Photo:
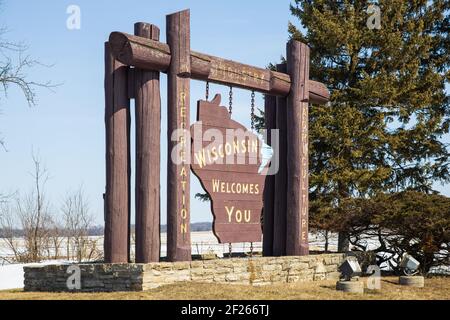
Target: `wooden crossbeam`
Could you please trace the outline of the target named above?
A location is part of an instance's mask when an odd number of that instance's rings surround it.
[[[190,51],[191,78],[199,80],[207,81],[255,91],[278,96],[287,96],[291,89],[291,79],[288,74],[252,66],[197,52]],[[171,62],[171,55],[170,48],[167,44],[121,32],[113,32],[110,36],[109,41],[111,45],[113,55],[121,62],[127,65],[134,66],[143,69],[160,71],[167,73]],[[330,95],[328,90],[324,84],[314,81],[308,80],[309,93],[306,97],[306,102],[319,104],[323,104],[329,101]]]

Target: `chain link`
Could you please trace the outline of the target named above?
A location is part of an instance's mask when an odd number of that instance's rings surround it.
[[[254,249],[253,242],[251,242],[250,247],[250,256],[253,257],[253,253]]]
[[[229,243],[229,258],[232,258],[232,243]]]
[[[206,84],[206,101],[210,100],[209,99],[209,81],[207,81]]]
[[[232,115],[233,101],[233,89],[230,85],[229,98],[229,112],[230,116]]]
[[[254,130],[255,128],[255,93],[256,92],[252,91],[251,98],[251,129]]]

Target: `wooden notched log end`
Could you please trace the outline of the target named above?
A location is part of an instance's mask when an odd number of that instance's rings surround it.
[[[276,68],[278,70],[276,71],[270,71],[270,93],[276,95],[286,96],[289,93],[291,84],[290,81],[290,77],[286,72],[286,65],[285,63],[283,64],[278,64]]]
[[[109,41],[111,49],[111,52],[116,59],[123,63],[127,65],[131,65],[132,49],[129,42],[127,37],[124,33],[118,32],[112,32],[109,37]]]
[[[134,35],[150,39],[157,41],[159,41],[160,33],[160,29],[155,25],[150,23],[142,22],[136,22],[134,25]]]
[[[294,39],[292,39],[287,42],[287,49],[289,52],[289,49],[294,50],[305,50],[303,49],[309,50],[309,46],[306,44]]]
[[[191,76],[191,72],[189,71],[180,71],[180,72],[176,74],[180,77],[186,78],[190,78]]]
[[[315,81],[310,80],[309,83],[309,99],[311,103],[318,104],[323,104],[327,103],[330,99],[330,93],[327,87],[322,83]]]

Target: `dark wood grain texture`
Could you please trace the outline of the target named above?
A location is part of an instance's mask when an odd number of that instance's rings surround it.
[[[137,68],[134,70],[135,110],[136,146],[135,205],[135,241],[136,263],[158,262],[160,258],[160,146],[161,116],[160,81],[160,72],[144,70]],[[136,36],[146,37],[156,41],[159,40],[160,31],[155,25],[144,23],[135,23],[135,32]]]
[[[167,261],[191,261],[190,217],[190,168],[187,160],[189,139],[185,133],[175,134],[181,130],[189,130],[190,98],[190,63],[189,59],[190,53],[190,14],[188,9],[167,16],[166,23],[167,33],[167,41],[171,54],[169,59],[170,65],[168,71],[168,146],[167,193]],[[179,144],[181,149],[176,149]]]
[[[287,71],[291,78],[292,86],[287,101],[287,196],[289,200],[289,204],[287,208],[287,230],[286,255],[309,255],[308,234],[308,108],[309,90],[308,86],[309,72],[309,46],[294,40],[291,40],[287,45]]]
[[[273,256],[274,223],[274,214],[275,192],[275,175],[267,175],[265,181],[264,196],[263,219],[263,256]],[[265,97],[264,113],[265,121],[265,128],[267,131],[267,144],[272,146],[272,130],[276,129],[276,103],[277,99],[275,96],[267,95]],[[272,158],[272,165],[278,161],[278,157],[276,156]]]
[[[190,53],[191,78],[220,84],[231,85],[235,87],[252,90],[267,94],[284,96],[288,95],[291,87],[291,80],[288,74],[256,67],[225,59],[192,51]],[[118,60],[126,64],[144,69],[157,70],[164,72],[168,71],[171,59],[171,51],[169,46],[162,43],[120,32],[113,32],[110,36],[110,42],[112,46],[114,54]],[[329,100],[329,90],[321,83],[309,80],[309,99],[311,103],[323,104]]]
[[[116,60],[111,53],[109,44],[105,43],[105,118],[106,140],[106,180],[105,205],[105,239],[104,243],[105,261],[109,263],[127,263],[129,260],[129,191],[129,145],[128,141],[129,137],[129,115],[128,82],[127,78],[128,74],[128,67]]]
[[[274,216],[274,227],[273,252],[274,256],[282,256],[286,255],[287,209],[288,204],[287,189],[287,119],[287,101],[285,97],[281,97],[277,97],[276,112],[276,127],[279,131],[278,156],[278,160],[279,168],[278,172],[275,176]],[[281,72],[286,72],[286,64],[277,64],[277,70]]]

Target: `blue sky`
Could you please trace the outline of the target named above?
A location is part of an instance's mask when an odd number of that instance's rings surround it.
[[[17,89],[11,88],[7,99],[0,97],[0,131],[6,142],[8,152],[0,151],[0,193],[30,190],[32,181],[29,173],[32,169],[31,153],[33,149],[38,151],[51,175],[47,185],[47,192],[55,210],[60,209],[60,203],[66,192],[77,188],[82,184],[97,222],[102,224],[103,214],[102,196],[105,184],[104,153],[104,104],[103,81],[104,71],[103,52],[104,42],[112,31],[122,31],[132,33],[134,22],[142,21],[157,24],[161,30],[161,39],[165,41],[165,15],[189,7],[191,11],[191,46],[193,50],[219,56],[262,67],[273,61],[277,61],[284,52],[288,35],[289,1],[116,1],[52,0],[43,1],[5,0],[0,8],[0,25],[9,28],[5,38],[26,43],[29,47],[28,54],[46,64],[52,64],[51,68],[37,67],[27,72],[30,79],[41,81],[51,80],[63,84],[54,91],[38,90],[38,105],[30,109]],[[250,125],[250,92],[235,90],[234,118],[246,124]],[[191,218],[193,222],[212,220],[209,205],[191,200]],[[81,30],[70,30],[66,29],[67,7],[74,4],[81,8]],[[166,76],[162,74],[162,144],[165,151],[166,128],[165,97]],[[204,97],[204,83],[192,81],[191,106]],[[162,165],[161,184],[162,194],[161,217],[162,223],[166,223],[165,199],[166,173]],[[227,95],[227,88],[211,84],[211,95],[217,92]],[[201,188],[196,178],[192,177],[192,194],[200,192]],[[257,106],[262,106],[262,97],[257,95]],[[191,118],[195,119],[195,107],[192,107]],[[167,160],[163,151],[162,164]]]
[[[38,106],[30,108],[17,89],[11,88],[7,99],[0,97],[0,131],[6,142],[8,152],[0,151],[0,193],[29,190],[32,182],[29,173],[32,169],[31,150],[38,150],[51,175],[47,185],[47,191],[55,211],[59,210],[61,201],[65,193],[82,185],[88,198],[96,223],[101,224],[103,219],[103,207],[102,198],[105,182],[104,155],[104,104],[103,81],[104,72],[103,51],[104,42],[112,31],[123,31],[132,33],[134,22],[142,21],[154,23],[161,28],[161,40],[165,41],[165,15],[186,8],[191,8],[191,46],[193,50],[258,66],[264,67],[270,62],[277,62],[285,50],[285,45],[288,38],[287,25],[290,19],[289,0],[265,1],[160,1],[138,1],[74,0],[70,1],[52,0],[42,1],[4,0],[0,9],[0,26],[6,26],[9,31],[3,38],[26,43],[29,47],[28,53],[34,58],[53,67],[36,67],[28,72],[29,78],[38,81],[50,80],[61,84],[54,93],[44,89],[38,91]],[[250,126],[250,92],[235,90],[233,118]],[[204,204],[196,200],[191,200],[191,221],[212,221],[209,204]],[[66,28],[67,7],[74,4],[81,8],[81,30],[70,30]],[[162,74],[162,144],[165,151],[166,128],[165,97],[166,77]],[[164,164],[161,173],[161,222],[166,223],[165,199],[166,175]],[[204,83],[192,81],[191,106],[204,97]],[[211,84],[211,95],[218,93],[227,94],[227,88]],[[192,195],[202,190],[196,178],[192,177]],[[450,196],[450,187],[437,187],[446,194]],[[257,106],[262,107],[262,96],[257,94]],[[195,119],[195,107],[191,111],[191,118]],[[166,156],[163,150],[162,164],[166,163]]]

